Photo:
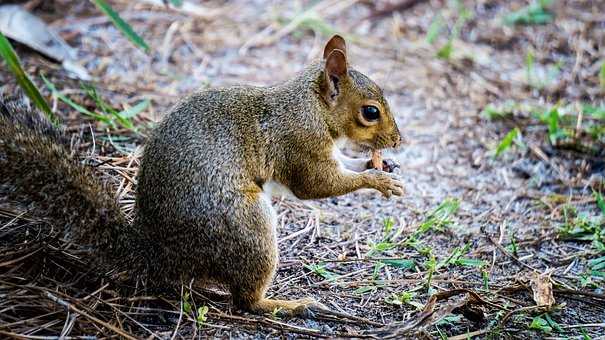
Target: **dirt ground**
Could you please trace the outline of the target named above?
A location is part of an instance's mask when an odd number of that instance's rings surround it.
[[[526,1],[387,1],[203,1],[209,10],[199,17],[133,1],[110,1],[153,49],[147,54],[133,46],[90,3],[56,0],[31,7],[79,51],[80,61],[96,79],[97,91],[115,107],[133,106],[142,99],[151,99],[151,105],[134,119],[141,132],[110,129],[102,123],[87,119],[56,99],[51,103],[70,130],[78,136],[76,146],[87,155],[83,161],[96,165],[115,186],[126,214],[132,214],[138,157],[147,131],[181,96],[198,88],[240,84],[269,85],[288,79],[319,54],[327,38],[336,31],[347,36],[350,64],[382,85],[407,144],[388,155],[400,162],[407,195],[388,200],[371,191],[316,201],[274,200],[279,216],[280,265],[269,295],[282,298],[314,297],[342,315],[337,318],[319,315],[317,319],[280,319],[274,315],[258,316],[233,309],[228,295],[218,292],[195,292],[186,287],[175,295],[126,297],[116,295],[111,282],[86,271],[85,254],[70,254],[69,246],[52,231],[6,203],[0,207],[0,335],[39,339],[48,336],[150,337],[211,337],[294,338],[298,337],[551,338],[599,338],[605,334],[605,302],[603,270],[597,268],[605,239],[605,204],[600,212],[597,192],[605,191],[605,139],[598,137],[583,145],[591,151],[549,142],[550,127],[535,119],[528,106],[605,105],[597,74],[605,56],[605,1],[556,1],[549,7],[555,18],[545,25],[505,25],[502,18],[528,5]],[[15,43],[24,65],[46,95],[51,95],[38,76],[41,72],[73,99],[94,109],[76,80],[68,78],[60,66]],[[495,158],[494,152],[507,133],[518,126],[523,140]],[[14,92],[14,82],[4,66],[0,71],[1,93]],[[516,105],[501,119],[486,119],[485,109],[512,105]],[[552,286],[553,306],[538,306],[534,296]],[[450,59],[436,57],[439,50],[447,44],[452,35]],[[207,321],[196,322],[199,306],[208,306]],[[427,41],[437,22],[443,27],[432,43]],[[17,238],[16,229],[33,231]],[[530,82],[534,71],[541,85]],[[581,229],[581,236],[564,228]],[[472,15],[464,21],[464,8]],[[549,76],[552,65],[559,71]]]

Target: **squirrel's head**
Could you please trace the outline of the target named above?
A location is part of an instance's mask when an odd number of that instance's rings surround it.
[[[365,75],[349,67],[347,61],[345,40],[340,35],[335,35],[326,44],[323,55],[324,67],[320,81],[320,95],[327,105],[329,109],[330,120],[336,124],[338,129],[350,140],[362,147],[370,149],[379,149],[399,146],[403,140],[393,115],[380,87]]]

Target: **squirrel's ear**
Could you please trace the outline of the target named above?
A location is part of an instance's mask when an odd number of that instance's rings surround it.
[[[327,57],[325,62],[324,77],[323,95],[327,102],[332,104],[340,92],[340,82],[347,74],[347,63],[345,54],[342,50],[334,49]]]
[[[333,50],[337,49],[343,52],[346,57],[346,45],[345,41],[343,37],[339,35],[334,35],[326,44],[325,48],[324,49],[323,58],[326,59],[330,54]]]

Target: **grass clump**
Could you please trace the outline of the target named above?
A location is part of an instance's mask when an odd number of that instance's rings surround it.
[[[77,103],[57,89],[55,85],[42,75],[42,78],[47,87],[51,92],[52,96],[58,99],[77,111],[95,120],[106,124],[112,128],[116,128],[120,126],[136,132],[137,130],[133,122],[134,118],[148,107],[151,102],[147,99],[143,100],[131,107],[119,111],[106,102],[99,94],[97,90],[94,86],[82,83],[82,88],[88,97],[93,100],[96,105],[96,109],[91,111],[84,106]]]
[[[379,242],[370,242],[370,249],[366,255],[366,256],[370,257],[378,254],[386,252],[397,247],[396,239],[402,234],[403,230],[402,226],[396,230],[394,227],[395,223],[394,219],[389,217],[383,220],[383,236]]]
[[[495,158],[499,156],[515,144],[519,146],[524,147],[521,137],[523,130],[540,131],[545,131],[545,139],[552,147],[566,149],[586,154],[595,155],[601,154],[605,148],[605,105],[593,103],[566,103],[562,102],[552,105],[537,105],[516,103],[508,101],[503,104],[488,104],[480,114],[488,120],[500,120],[505,119],[523,123],[523,128],[518,126],[510,130],[507,134],[498,144],[494,151]]]
[[[446,227],[450,226],[453,222],[450,218],[459,210],[460,200],[449,198],[444,201],[428,215],[427,219],[422,223],[420,225],[415,233],[421,234],[426,232],[430,230],[434,230],[443,231]]]
[[[460,0],[453,1],[456,14],[456,19],[451,29],[447,34],[447,42],[437,50],[436,57],[440,59],[449,60],[454,50],[453,44],[455,40],[459,38],[461,29],[468,20],[472,19],[473,14],[470,10],[466,8]],[[426,41],[430,44],[434,44],[439,36],[447,27],[444,17],[440,11],[431,23],[427,32]]]
[[[553,0],[534,0],[531,4],[516,11],[510,13],[503,17],[503,22],[507,25],[542,25],[547,24],[553,21],[555,17],[547,8],[552,4]]]

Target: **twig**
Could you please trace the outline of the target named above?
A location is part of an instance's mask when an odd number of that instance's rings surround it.
[[[70,303],[62,299],[61,299],[47,291],[46,296],[53,301],[61,305],[75,313],[79,314],[92,321],[102,326],[111,330],[122,337],[131,340],[136,340],[137,338],[116,327],[93,316],[88,314],[74,306]]]
[[[510,253],[500,244],[492,238],[491,237],[487,237],[489,241],[493,244],[505,255],[513,259],[513,261],[526,268],[537,272],[538,270],[527,264],[523,262],[518,258]]]
[[[179,316],[176,327],[175,328],[171,337],[171,340],[174,340],[177,334],[178,329],[182,320],[183,314],[183,285],[181,285],[181,293],[180,298],[181,296],[180,303]]]

